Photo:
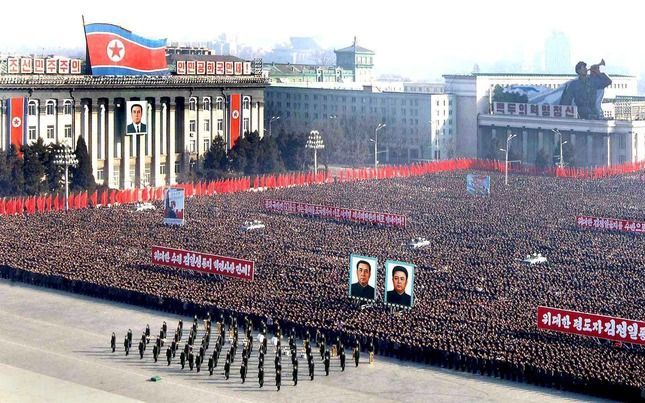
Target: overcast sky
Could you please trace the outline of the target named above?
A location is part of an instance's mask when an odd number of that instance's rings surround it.
[[[563,32],[570,40],[572,63],[585,59],[590,65],[605,57],[608,72],[612,71],[637,75],[645,71],[645,53],[642,49],[644,2],[634,1],[617,2],[550,0],[529,1],[515,0],[451,0],[435,2],[403,0],[371,4],[362,1],[328,0],[318,2],[276,0],[216,1],[154,2],[140,0],[78,1],[31,0],[3,4],[2,28],[4,35],[0,36],[0,53],[15,51],[21,46],[53,52],[60,48],[85,48],[81,15],[85,15],[86,22],[106,22],[120,25],[140,35],[152,38],[166,38],[170,41],[208,41],[225,33],[252,47],[271,49],[274,44],[286,42],[290,36],[312,36],[324,47],[337,49],[350,45],[355,35],[359,44],[376,52],[377,73],[394,73],[418,79],[439,77],[443,74],[470,72],[474,64],[479,63],[483,72],[501,62],[531,66],[537,53],[543,51],[545,39],[554,31]]]

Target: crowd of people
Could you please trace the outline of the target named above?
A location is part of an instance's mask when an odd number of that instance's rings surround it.
[[[537,330],[536,308],[541,305],[640,320],[645,319],[645,275],[645,235],[582,229],[576,226],[575,214],[645,221],[645,188],[638,176],[583,180],[511,175],[508,187],[500,174],[491,175],[491,196],[469,196],[465,189],[465,172],[450,172],[416,177],[327,184],[187,199],[184,227],[164,226],[160,211],[137,212],[126,206],[3,218],[0,222],[2,276],[181,313],[248,316],[257,328],[262,320],[278,320],[300,337],[320,331],[330,340],[341,339],[346,346],[373,344],[376,354],[390,355],[470,372],[615,397],[639,396],[645,384],[645,349],[638,345],[616,344],[591,338]],[[379,302],[367,304],[348,298],[348,261],[351,253],[378,257],[377,301],[382,300],[384,287],[383,263],[388,259],[415,263],[414,306],[411,310],[392,309]],[[152,245],[165,246],[254,260],[257,268],[253,282],[204,275],[150,264]],[[403,214],[409,219],[407,227],[400,229],[265,212],[262,201],[267,198]],[[259,218],[267,227],[259,231],[239,232],[241,222]],[[545,265],[524,265],[520,259],[537,251],[549,259]],[[421,235],[432,242],[426,249],[409,249],[406,242]]]

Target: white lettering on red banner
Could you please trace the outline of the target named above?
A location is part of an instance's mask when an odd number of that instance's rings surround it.
[[[291,214],[309,215],[316,217],[364,223],[384,225],[404,228],[406,225],[406,217],[402,215],[379,212],[375,212],[327,206],[288,201],[266,199],[264,202],[264,209],[274,212],[283,212]]]
[[[151,250],[152,263],[160,265],[168,266],[205,273],[237,278],[249,281],[253,281],[254,275],[254,262],[247,260],[209,254],[178,249],[157,246],[153,246]]]
[[[601,315],[565,310],[554,308],[539,306],[537,310],[537,329],[550,330],[586,336],[590,336],[615,341],[645,345],[645,322]]]
[[[594,217],[592,216],[576,216],[576,222],[578,226],[586,228],[592,228],[608,230],[615,230],[627,232],[641,233],[645,233],[645,222],[641,222],[628,220]]]

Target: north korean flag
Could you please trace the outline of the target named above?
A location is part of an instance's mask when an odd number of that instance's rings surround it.
[[[242,127],[241,120],[241,94],[235,93],[230,95],[229,103],[230,107],[229,134],[229,144],[231,148],[233,148],[241,136],[241,131]]]
[[[149,39],[136,35],[121,27],[110,24],[97,23],[85,25],[87,46],[89,53],[89,61],[92,71],[92,75],[164,75],[169,74],[166,58],[166,39]]]
[[[26,98],[22,97],[17,97],[15,98],[11,98],[6,101],[9,110],[8,115],[10,118],[9,123],[9,144],[14,144],[19,151],[21,147],[26,141],[26,109],[27,105]]]

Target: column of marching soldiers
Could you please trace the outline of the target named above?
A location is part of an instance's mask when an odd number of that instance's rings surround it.
[[[179,320],[176,330],[171,342],[167,346],[167,325],[164,321],[152,347],[153,360],[157,363],[163,347],[166,346],[166,357],[168,367],[176,356],[176,352],[180,351],[179,362],[183,371],[187,363],[190,370],[199,373],[206,359],[209,375],[212,376],[226,343],[226,336],[224,316],[222,314],[215,325],[216,340],[211,354],[207,355],[211,339],[211,317],[209,313],[203,321],[203,331],[201,342],[197,343],[199,323],[196,315],[188,334],[188,338],[182,349],[180,345],[184,333],[183,321]],[[341,371],[344,371],[346,361],[345,348],[338,336],[331,346],[331,352],[327,345],[326,337],[317,330],[314,341],[319,350],[327,377],[329,374],[332,354],[338,353]],[[231,314],[228,321],[228,347],[224,364],[224,376],[228,381],[231,371],[231,367],[234,362],[238,348],[238,327],[237,318]],[[252,321],[244,317],[244,339],[242,345],[241,363],[239,372],[243,384],[245,383],[249,365],[249,360],[254,348]],[[266,323],[262,321],[259,329],[258,344],[258,382],[260,387],[264,386],[265,368],[264,370],[268,340]],[[276,388],[280,390],[282,379],[282,362],[283,350],[281,345],[282,333],[277,320],[274,324],[274,363]],[[290,356],[293,382],[295,387],[298,381],[298,355],[295,329],[292,328],[288,338],[288,346],[284,354]],[[307,361],[309,378],[313,381],[315,366],[309,331],[307,331],[303,339],[304,357]],[[139,358],[142,359],[151,339],[150,328],[147,324],[145,330],[142,334],[138,346]],[[128,356],[132,346],[133,330],[129,329],[123,341],[126,356]],[[360,345],[357,340],[352,353],[356,366],[358,366],[360,355]],[[111,338],[111,347],[113,354],[116,349],[116,336],[113,331]],[[372,361],[372,352],[370,348],[370,361]]]

